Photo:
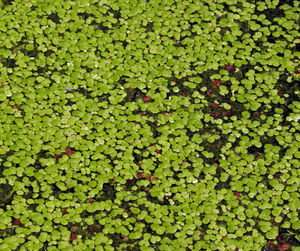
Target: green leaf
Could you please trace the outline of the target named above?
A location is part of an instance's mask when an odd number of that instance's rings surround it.
[[[292,224],[292,228],[295,230],[299,230],[300,228],[300,220],[298,219],[293,223]]]
[[[274,228],[270,228],[272,229],[270,230],[266,233],[266,238],[270,240],[273,240],[277,238],[278,234],[278,230]]]

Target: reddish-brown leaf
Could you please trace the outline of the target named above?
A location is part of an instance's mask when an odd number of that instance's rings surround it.
[[[226,117],[231,117],[229,116],[233,115],[234,111],[235,110],[231,109],[229,110],[228,110],[224,112],[223,111],[223,116]]]
[[[65,154],[69,156],[75,153],[75,151],[73,150],[70,149],[72,148],[67,147],[65,151]]]
[[[17,218],[13,220],[12,225],[16,225],[16,226],[21,224],[20,219],[21,218]]]
[[[71,227],[71,232],[76,232],[78,229],[78,227],[74,226],[75,227]]]
[[[211,90],[207,90],[206,92],[209,97],[213,96],[211,95],[213,94],[209,91]]]
[[[212,105],[213,108],[218,108],[219,106],[219,105],[213,102]]]
[[[256,117],[257,117],[261,114],[257,111],[256,111],[252,114]]]
[[[212,115],[210,116],[217,117],[221,114],[218,112],[214,112],[210,114]]]
[[[279,242],[283,240],[283,235],[281,234],[279,235],[278,235],[277,239]]]
[[[90,198],[89,198],[87,202],[89,203],[93,203],[94,201],[94,199]]]
[[[77,239],[77,235],[75,234],[71,234],[70,239],[70,241],[76,240]]]
[[[221,82],[220,80],[215,80],[214,83],[215,86],[218,87],[220,86]]]
[[[57,155],[51,158],[55,158],[57,160],[61,158],[63,156],[59,154],[60,155]]]
[[[240,200],[240,194],[238,192],[234,192],[234,196],[238,197],[237,198],[237,200]]]
[[[235,70],[235,66],[229,65],[225,65],[224,69],[230,71],[231,71]]]
[[[278,245],[277,246],[277,250],[279,251],[283,251],[287,250],[291,248],[291,244],[287,243],[283,243]]]

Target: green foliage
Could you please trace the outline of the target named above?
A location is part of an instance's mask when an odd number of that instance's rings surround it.
[[[299,114],[299,91],[295,82],[299,79],[299,53],[296,46],[298,39],[299,2],[295,1],[290,5],[275,1],[208,1],[141,1],[124,3],[120,1],[43,1],[0,1],[0,235],[0,250],[190,250],[259,250],[269,241],[277,242],[279,233],[284,233],[285,242],[299,241]]]

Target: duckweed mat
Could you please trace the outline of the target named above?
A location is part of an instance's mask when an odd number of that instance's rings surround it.
[[[61,1],[47,0],[1,0],[0,8],[0,250],[92,251],[109,250],[167,251],[206,250],[237,251],[299,250],[300,229],[299,212],[299,156],[299,116],[300,112],[299,91],[299,1],[193,0],[176,1],[172,0],[72,0]]]

